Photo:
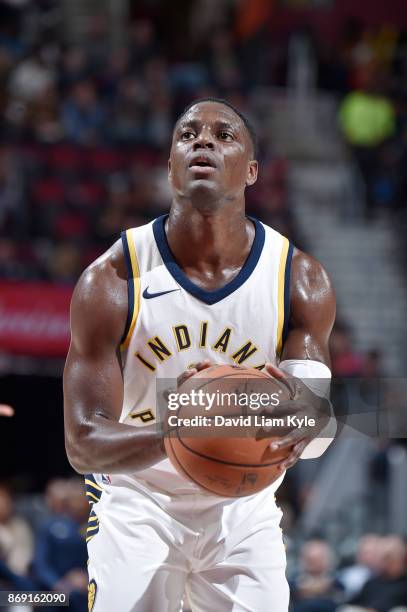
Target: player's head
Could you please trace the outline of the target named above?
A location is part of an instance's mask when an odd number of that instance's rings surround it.
[[[227,202],[239,200],[244,202],[244,189],[257,180],[256,141],[255,131],[246,117],[226,101],[214,98],[205,98],[193,102],[185,109],[177,120],[174,129],[169,164],[169,178],[176,201],[187,200],[199,208],[215,209]]]

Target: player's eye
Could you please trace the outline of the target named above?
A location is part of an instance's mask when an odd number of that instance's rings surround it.
[[[189,140],[194,137],[194,136],[193,132],[189,131],[185,131],[181,133],[181,140]]]
[[[231,141],[233,140],[233,135],[229,132],[225,131],[221,131],[219,134],[219,136],[222,140]]]

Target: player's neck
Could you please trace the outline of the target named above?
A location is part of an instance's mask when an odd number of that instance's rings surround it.
[[[207,211],[201,212],[192,207],[180,207],[173,205],[167,222],[166,229],[167,238],[172,252],[181,265],[193,265],[199,267],[206,264],[218,266],[227,265],[238,265],[244,262],[250,250],[254,237],[255,230],[253,226],[247,219],[243,209],[238,210],[227,207],[209,214]]]

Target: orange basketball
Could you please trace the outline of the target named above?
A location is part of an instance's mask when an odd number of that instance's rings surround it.
[[[193,405],[192,401],[179,407],[171,419],[176,423],[164,441],[167,454],[177,471],[208,491],[224,497],[239,497],[251,495],[263,489],[278,479],[282,474],[276,466],[290,454],[291,448],[274,451],[270,450],[270,443],[280,435],[256,440],[254,436],[260,426],[255,417],[261,418],[259,412],[255,413],[250,407],[239,405],[225,405],[220,399],[228,396],[242,398],[242,391],[248,397],[253,398],[255,393],[265,393],[280,403],[290,399],[290,391],[285,383],[255,369],[224,365],[216,365],[202,371],[185,381],[177,391],[178,393],[205,392],[205,397],[214,397],[214,403],[210,410],[203,411],[202,406]],[[191,422],[200,422],[198,418],[206,418],[205,425],[194,427],[183,424]],[[281,435],[288,432],[282,428]],[[229,422],[235,423],[230,427]]]

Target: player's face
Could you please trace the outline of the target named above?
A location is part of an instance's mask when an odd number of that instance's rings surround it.
[[[254,183],[257,177],[257,162],[253,160],[252,144],[246,128],[240,117],[227,107],[219,103],[204,102],[195,105],[181,118],[174,131],[169,163],[169,180],[177,199],[187,199],[212,206],[217,202],[232,200],[243,195],[245,187]]]

